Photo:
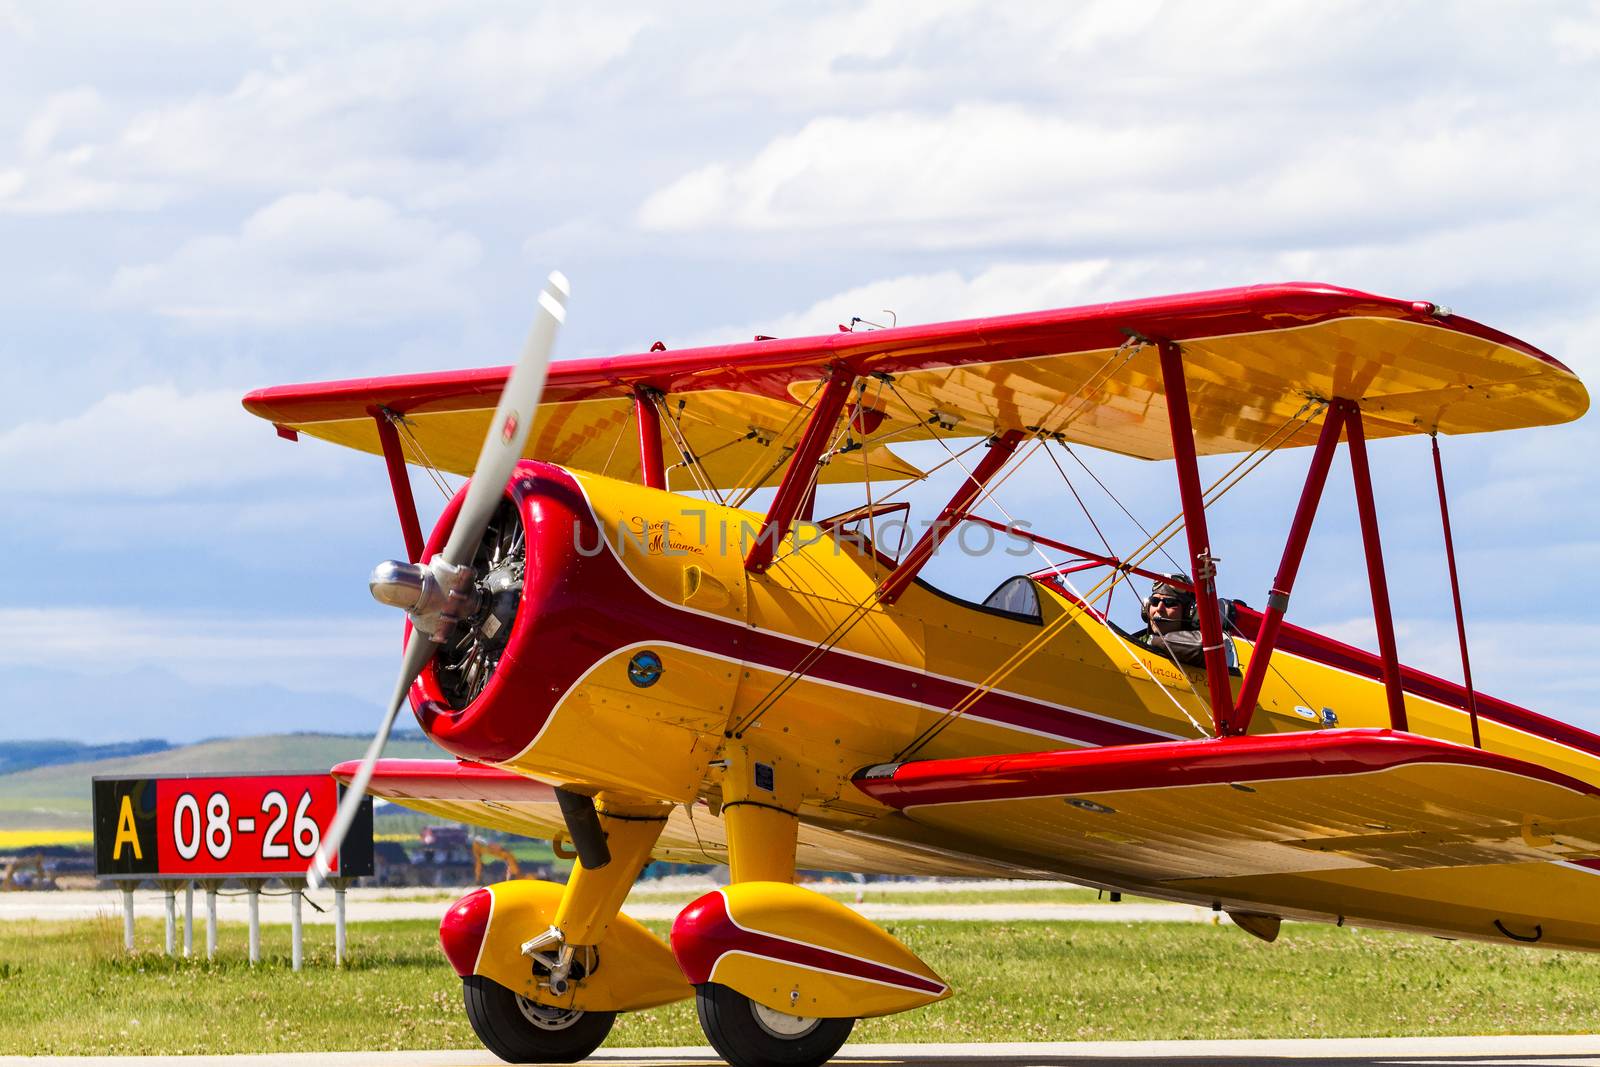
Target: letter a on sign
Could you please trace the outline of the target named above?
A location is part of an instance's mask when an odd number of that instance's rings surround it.
[[[139,838],[136,827],[130,795],[124,794],[121,798],[121,804],[113,850],[113,861],[120,860],[122,856],[122,848],[125,841],[132,845],[134,859],[139,860],[143,859]]]
[[[153,780],[96,778],[92,780],[95,866],[97,876],[110,877],[155,874],[159,865],[161,839],[155,813],[155,784]]]

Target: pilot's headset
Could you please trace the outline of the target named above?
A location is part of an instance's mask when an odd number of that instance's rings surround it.
[[[1198,624],[1198,605],[1196,595],[1190,590],[1191,581],[1187,575],[1180,572],[1168,576],[1166,580],[1155,583],[1152,587],[1149,597],[1165,595],[1180,598],[1187,606],[1182,621],[1187,626],[1192,627]],[[1142,621],[1148,626],[1150,621],[1149,598],[1140,601],[1140,612]]]

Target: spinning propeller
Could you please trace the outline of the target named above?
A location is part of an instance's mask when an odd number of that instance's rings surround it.
[[[569,286],[561,272],[552,272],[538,299],[539,310],[520,359],[506,382],[459,512],[444,549],[425,563],[385,562],[373,570],[371,592],[379,601],[404,609],[413,622],[397,683],[386,713],[306,874],[311,888],[321,888],[331,870],[331,862],[353,822],[397,716],[414,681],[458,625],[475,614],[482,598],[471,563],[522,451],[543,389],[557,328],[564,322]]]

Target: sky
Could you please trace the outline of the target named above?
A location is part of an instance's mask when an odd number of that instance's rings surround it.
[[[1313,280],[1441,304],[1528,341],[1598,382],[1600,314],[1600,5],[1577,3],[901,3],[741,5],[146,4],[136,12],[0,1],[0,500],[0,552],[13,574],[0,588],[0,677],[11,700],[4,736],[107,740],[375,727],[399,661],[400,619],[364,589],[372,564],[404,553],[381,460],[309,440],[290,445],[238,406],[248,389],[292,382],[503,364],[516,358],[544,274],[559,267],[574,287],[558,359],[833,330],[853,317],[929,322],[1272,281]],[[1563,427],[1443,440],[1476,681],[1482,690],[1600,730],[1599,434],[1592,416]],[[1460,670],[1426,439],[1373,445],[1401,659],[1456,679]],[[1211,515],[1224,593],[1263,603],[1308,453],[1280,452]],[[1347,470],[1340,460],[1308,552],[1290,619],[1371,647],[1374,640]],[[999,506],[1079,542],[1094,537],[1052,470],[1033,465],[999,490]],[[1177,510],[1170,466],[1085,456],[1146,526]],[[1019,562],[943,554],[928,573],[943,588],[979,599]],[[1139,540],[1112,503],[1086,482],[1078,487],[1114,546]],[[443,499],[419,476],[418,498],[429,522]],[[923,509],[950,492],[938,479],[915,498]]]

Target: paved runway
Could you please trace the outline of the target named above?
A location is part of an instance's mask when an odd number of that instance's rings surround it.
[[[1045,1043],[1005,1044],[848,1045],[834,1063],[844,1067],[1219,1067],[1242,1063],[1255,1067],[1589,1067],[1600,1067],[1600,1036],[1531,1036],[1371,1039]],[[503,1062],[484,1051],[430,1051],[405,1053],[349,1053],[182,1057],[183,1067],[489,1067]],[[726,1067],[708,1048],[602,1049],[587,1061],[602,1067]],[[166,1060],[135,1057],[0,1057],[0,1067],[57,1067],[71,1064],[98,1067],[142,1067]]]

